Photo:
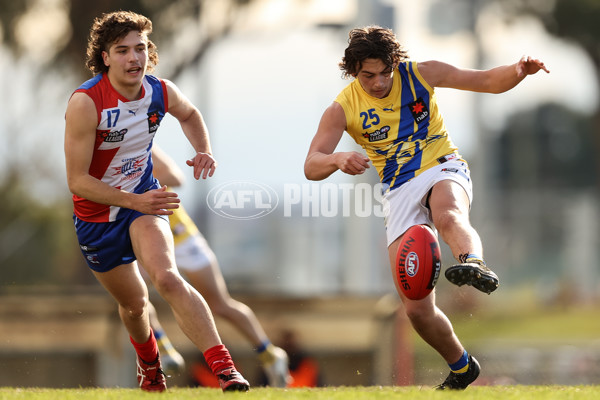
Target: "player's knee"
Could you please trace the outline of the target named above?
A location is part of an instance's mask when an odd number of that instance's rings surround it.
[[[160,296],[167,298],[171,294],[183,290],[184,282],[180,275],[177,274],[170,271],[165,271],[157,274],[153,277],[153,283],[158,292],[162,295]]]
[[[443,235],[446,232],[450,230],[460,224],[468,223],[468,217],[458,210],[446,210],[434,216],[434,223],[439,232]]]
[[[121,314],[123,317],[133,321],[134,320],[138,320],[144,317],[147,312],[148,299],[144,297],[139,297],[141,298],[132,299],[125,304],[120,304]]]
[[[407,316],[413,325],[419,325],[425,321],[429,320],[433,316],[433,311],[430,306],[425,306],[422,302],[408,301],[404,305]]]

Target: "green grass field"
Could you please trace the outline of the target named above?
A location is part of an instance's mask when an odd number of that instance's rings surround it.
[[[428,387],[336,387],[313,389],[284,389],[256,388],[246,393],[222,393],[219,389],[191,388],[173,388],[164,393],[146,393],[136,389],[70,389],[0,388],[0,400],[16,399],[23,400],[103,400],[107,399],[124,400],[152,399],[171,400],[201,400],[223,399],[225,395],[230,400],[241,399],[250,400],[364,400],[397,398],[414,400],[431,399],[492,400],[496,399],[513,400],[596,399],[600,398],[600,386],[502,386],[484,387],[470,387],[463,392],[437,392]]]

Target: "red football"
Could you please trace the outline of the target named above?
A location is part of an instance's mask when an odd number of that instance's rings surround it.
[[[434,288],[440,273],[441,265],[441,254],[439,245],[436,237],[431,228],[425,225],[415,225],[408,229],[405,233],[400,243],[397,254],[396,261],[396,277],[399,285],[404,295],[408,298],[414,300],[419,300],[425,298]]]

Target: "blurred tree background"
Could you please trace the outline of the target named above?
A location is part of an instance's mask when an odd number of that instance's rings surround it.
[[[52,74],[58,80],[75,75],[74,80],[80,82],[90,77],[83,63],[88,31],[93,19],[103,12],[125,9],[145,14],[154,21],[153,41],[159,45],[159,54],[166,48],[170,51],[168,65],[161,66],[161,77],[175,79],[188,68],[197,64],[210,46],[231,31],[236,16],[252,4],[253,0],[121,0],[99,0],[91,2],[80,0],[5,1],[0,9],[0,38],[4,49],[19,63],[35,64],[32,85],[43,85],[43,78]],[[68,193],[63,197],[45,196],[39,185],[67,186],[49,172],[57,160],[45,158],[44,145],[25,146],[19,141],[26,133],[17,119],[4,125],[2,136],[8,138],[5,143],[8,148],[16,147],[18,151],[5,150],[5,168],[0,176],[0,202],[5,207],[0,217],[0,291],[29,284],[55,285],[72,284],[89,284],[94,281],[76,247],[70,212]],[[600,158],[594,155],[600,152],[600,109],[592,116],[581,114],[557,104],[545,104],[534,112],[514,116],[501,132],[494,147],[497,153],[503,155],[491,169],[492,176],[500,183],[499,190],[529,189],[533,191],[549,186],[566,191],[583,189],[597,191],[600,186]],[[464,0],[464,4],[478,17],[477,11],[492,3],[498,3],[506,20],[530,15],[540,20],[549,33],[577,44],[587,52],[600,77],[600,0]],[[183,52],[175,52],[178,37],[183,31],[197,35],[196,45]],[[556,211],[554,202],[542,197],[533,207],[541,209],[540,216],[550,216]],[[556,243],[561,235],[548,219],[548,227],[540,234],[549,236],[546,243]],[[34,99],[27,107],[41,110],[48,98]],[[38,178],[34,183],[23,172],[35,168]],[[52,126],[54,140],[61,139],[62,126]],[[2,89],[7,97],[15,89],[7,82]],[[564,79],[579,79],[576,75]],[[565,93],[566,98],[577,94]],[[506,207],[512,207],[513,203],[507,202]]]
[[[600,109],[591,118],[568,111],[558,105],[547,105],[537,112],[537,118],[529,116],[529,121],[550,121],[546,125],[530,126],[525,130],[541,138],[539,164],[534,167],[537,171],[545,171],[546,178],[553,182],[547,182],[538,174],[537,182],[541,185],[551,184],[567,189],[590,188],[600,188],[600,158],[594,155],[600,150]],[[599,77],[600,74],[600,2],[596,0],[554,0],[550,1],[528,0],[510,0],[498,2],[511,19],[528,13],[542,21],[548,32],[556,36],[578,44],[588,55],[592,61]],[[502,134],[510,137],[510,132],[517,132],[520,126],[512,126]],[[565,97],[577,96],[577,93],[565,93]],[[579,79],[575,74],[564,79]],[[510,177],[504,177],[503,181],[509,184]],[[513,178],[516,185],[519,178],[516,174]],[[512,160],[508,160],[507,164],[516,165]],[[511,141],[508,137],[504,137],[505,142]],[[600,80],[596,80],[595,84],[600,85]]]

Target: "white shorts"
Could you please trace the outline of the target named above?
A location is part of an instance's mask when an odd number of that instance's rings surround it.
[[[461,185],[467,194],[471,204],[472,200],[472,183],[468,166],[466,162],[461,160],[451,160],[444,163],[434,166],[416,177],[384,195],[383,200],[387,241],[388,246],[413,225],[427,224],[436,232],[429,210],[425,205],[428,192],[437,183],[444,180],[452,180]]]
[[[185,271],[197,271],[207,267],[216,261],[216,257],[203,236],[199,233],[188,237],[182,242],[175,245],[175,253],[176,263],[179,268]]]

